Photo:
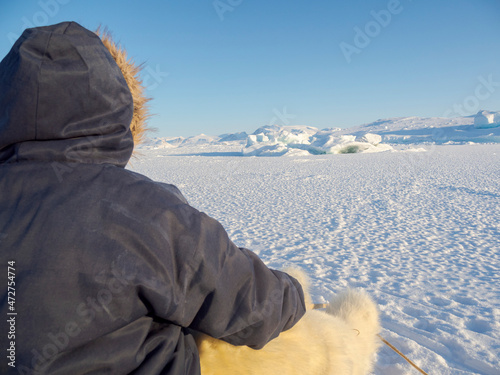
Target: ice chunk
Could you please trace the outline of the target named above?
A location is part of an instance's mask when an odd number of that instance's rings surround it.
[[[474,124],[475,128],[483,129],[486,128],[492,128],[499,127],[500,125],[500,112],[494,112],[483,110],[484,111],[480,111],[475,115],[474,120]]]
[[[361,142],[365,142],[373,145],[377,145],[382,142],[382,138],[380,135],[371,133],[366,133],[366,134],[356,137],[356,141]]]

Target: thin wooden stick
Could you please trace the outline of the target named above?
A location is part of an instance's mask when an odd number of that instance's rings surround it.
[[[429,375],[427,373],[420,368],[409,359],[396,348],[381,336],[379,335],[377,335],[382,341],[384,343],[388,346],[403,358],[411,365],[421,373],[425,375]]]

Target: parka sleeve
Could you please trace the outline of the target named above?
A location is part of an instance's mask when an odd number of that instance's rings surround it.
[[[172,249],[179,265],[175,279],[178,285],[173,288],[177,291],[175,313],[166,318],[179,325],[193,329],[236,345],[246,345],[256,349],[263,347],[266,343],[294,325],[305,313],[304,297],[302,288],[298,281],[285,273],[269,269],[256,254],[249,250],[237,247],[228,237],[227,233],[219,222],[185,204],[176,211],[177,225],[173,238]]]

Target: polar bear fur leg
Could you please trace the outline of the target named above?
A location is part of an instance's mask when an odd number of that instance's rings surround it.
[[[278,375],[333,375],[346,374],[359,375],[366,374],[372,369],[373,357],[379,345],[376,335],[380,330],[378,311],[374,303],[365,292],[349,290],[333,298],[327,311],[309,310],[295,326],[270,342],[262,350],[254,350],[244,346],[237,347],[201,334],[197,341],[200,357],[202,375],[259,375],[263,374]]]

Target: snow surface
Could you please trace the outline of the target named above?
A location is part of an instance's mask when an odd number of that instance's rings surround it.
[[[242,142],[189,144],[185,146],[139,150],[143,155],[133,160],[129,168],[157,180],[177,185],[192,205],[220,221],[236,244],[254,250],[271,268],[282,269],[291,265],[303,267],[312,279],[312,297],[315,302],[326,302],[331,296],[347,287],[363,288],[373,296],[381,311],[382,335],[429,374],[500,374],[500,145],[435,145],[421,141],[434,133],[437,138],[467,132],[476,133],[472,118],[452,120],[435,130],[419,118],[384,120],[363,127],[360,134],[350,134],[358,137],[370,127],[370,133],[408,143],[408,137],[414,141],[412,145],[398,148],[400,152],[340,155],[312,155],[306,150],[296,149],[297,154],[287,157],[241,157]],[[384,345],[377,356],[375,374],[417,374],[416,370]],[[475,138],[487,139],[483,134]],[[296,137],[305,137],[301,131]]]

